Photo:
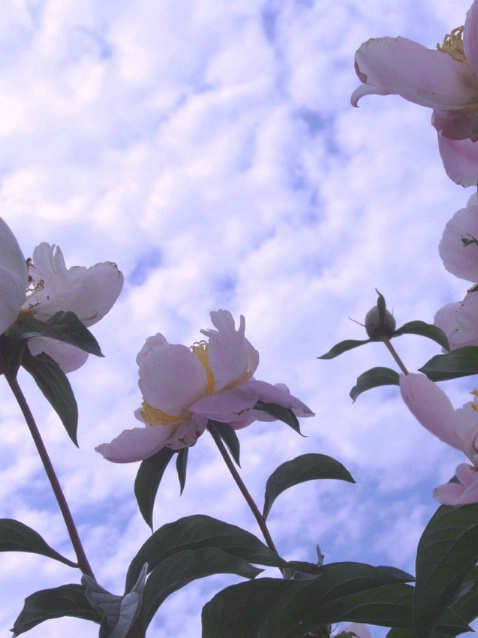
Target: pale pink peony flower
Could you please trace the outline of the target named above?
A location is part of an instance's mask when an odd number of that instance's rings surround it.
[[[73,311],[85,326],[89,327],[103,318],[113,306],[122,289],[124,279],[116,264],[109,262],[100,263],[90,268],[75,266],[67,269],[61,248],[46,243],[42,243],[34,249],[33,257],[28,266],[28,273],[30,280],[29,293],[21,308],[39,320],[46,321],[58,311]],[[68,344],[49,338],[38,337],[29,340],[29,348],[33,355],[44,352],[53,358],[65,372],[70,372],[82,366],[88,357],[88,353]]]
[[[434,491],[434,496],[440,503],[450,505],[462,505],[478,502],[478,391],[473,391],[474,401],[465,404],[462,408],[455,410],[445,393],[424,375],[418,374],[409,374],[400,376],[400,387],[402,396],[407,406],[421,424],[441,440],[451,446],[464,452],[474,465],[461,464],[457,467],[456,474],[459,483],[450,483],[437,487]]]
[[[33,260],[28,260],[28,265],[13,233],[4,221],[0,218],[0,334],[6,331],[21,313],[27,313],[39,320],[45,322],[58,311],[73,311],[87,327],[100,320],[111,308],[120,293],[123,283],[123,276],[114,264],[109,262],[100,264],[88,269],[83,267],[66,268],[61,250],[46,243],[41,244],[34,249]],[[48,338],[37,337],[29,340],[29,348],[34,356],[44,351],[51,356],[66,373],[79,368],[86,360],[89,354],[73,346]]]
[[[253,379],[253,375],[259,363],[259,354],[245,337],[245,321],[242,315],[237,331],[231,313],[225,310],[211,311],[211,319],[215,329],[200,330],[209,339],[195,343],[190,348],[179,344],[170,344],[162,334],[148,338],[137,358],[139,369],[139,386],[143,396],[143,404],[134,415],[147,426],[124,431],[109,444],[102,444],[95,449],[107,459],[118,463],[139,461],[147,458],[165,447],[177,450],[194,445],[206,427],[209,419],[227,423],[235,429],[243,428],[256,420],[273,420],[267,414],[253,409],[257,402],[274,403],[293,410],[297,416],[312,416],[310,409],[290,393],[286,386],[280,384],[274,385]]]
[[[445,169],[450,178],[464,186],[476,185],[478,180],[478,147],[475,143],[478,138],[478,0],[475,0],[467,13],[465,25],[454,30],[445,39],[443,46],[436,50],[429,49],[416,42],[401,37],[393,38],[388,37],[368,40],[356,51],[355,62],[356,72],[362,83],[352,94],[351,101],[355,107],[363,95],[376,94],[381,95],[396,94],[410,101],[433,109],[432,122],[438,133],[439,147]]]

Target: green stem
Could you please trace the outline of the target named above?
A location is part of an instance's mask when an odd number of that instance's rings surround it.
[[[42,462],[54,493],[67,528],[78,562],[76,566],[85,574],[95,579],[94,575],[85,553],[75,524],[65,497],[33,416],[28,404],[15,376],[9,371],[4,371],[5,377],[18,403],[29,429]]]
[[[264,517],[263,517],[248,490],[241,478],[232,460],[229,455],[225,446],[215,426],[209,422],[207,430],[208,429],[212,436],[234,480],[238,486],[254,516],[261,530],[267,545],[273,551],[278,554],[277,550],[267,527]]]
[[[395,349],[392,345],[389,339],[383,339],[383,341],[385,345],[389,351],[402,372],[407,376],[409,373],[402,361],[397,353]]]

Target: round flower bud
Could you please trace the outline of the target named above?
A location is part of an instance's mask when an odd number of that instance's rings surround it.
[[[373,339],[390,338],[394,333],[396,326],[396,322],[392,314],[387,310],[385,310],[385,314],[381,323],[378,307],[374,306],[367,314],[365,320],[365,326],[368,336]]]

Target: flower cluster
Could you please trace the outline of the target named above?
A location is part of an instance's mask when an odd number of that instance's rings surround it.
[[[180,344],[170,344],[160,333],[147,339],[137,358],[139,369],[139,386],[143,396],[142,407],[135,412],[136,418],[147,426],[125,430],[109,444],[103,444],[95,448],[108,460],[119,463],[139,461],[149,457],[165,447],[177,450],[194,445],[199,437],[205,430],[209,419],[228,424],[236,430],[243,428],[257,420],[275,420],[264,412],[254,408],[258,402],[272,403],[292,410],[296,416],[304,417],[313,416],[312,411],[298,399],[290,394],[287,386],[280,384],[273,385],[253,378],[259,362],[259,354],[245,337],[245,318],[241,316],[238,330],[230,312],[226,310],[211,311],[211,319],[215,329],[200,330],[207,339],[194,344],[189,348]]]

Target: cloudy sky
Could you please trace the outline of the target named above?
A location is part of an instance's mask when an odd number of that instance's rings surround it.
[[[93,448],[136,424],[133,413],[140,403],[135,357],[147,337],[160,331],[173,343],[192,344],[210,324],[209,311],[223,307],[246,318],[246,334],[261,355],[257,378],[285,384],[317,413],[303,423],[304,439],[282,424],[255,424],[241,432],[242,476],[260,504],[266,479],[277,465],[304,452],[320,452],[337,458],[350,470],[357,484],[324,482],[296,487],[280,497],[270,515],[270,531],[285,558],[314,561],[317,542],[328,561],[350,560],[393,565],[413,572],[416,542],[437,505],[431,495],[434,486],[449,479],[461,456],[424,432],[402,404],[396,388],[370,391],[352,404],[348,394],[358,374],[375,365],[394,366],[386,351],[377,343],[328,362],[316,359],[341,339],[366,337],[359,323],[376,300],[375,287],[383,293],[399,324],[416,318],[431,322],[438,307],[462,298],[468,284],[445,272],[436,249],[446,222],[472,194],[449,181],[442,168],[428,110],[392,97],[365,97],[356,110],[348,100],[358,81],[353,68],[354,51],[370,37],[403,35],[433,48],[451,29],[462,24],[470,0],[165,0],[80,0],[4,0],[0,12],[0,213],[16,234],[26,256],[41,240],[60,245],[69,266],[115,261],[125,274],[125,288],[115,308],[93,329],[107,358],[93,359],[70,377],[80,406],[79,450],[74,448],[54,414],[25,373],[21,379],[72,508],[95,573],[105,588],[122,594],[127,566],[148,533],[132,494],[137,465],[110,465]],[[0,516],[15,518],[39,531],[51,545],[71,557],[68,538],[20,413],[4,384],[0,386]],[[201,512],[260,533],[207,435],[190,452],[187,487],[180,499],[175,471],[168,471],[157,498],[155,526]],[[6,636],[28,593],[79,580],[77,573],[50,560],[28,555],[0,555],[0,632]],[[150,633],[158,638],[200,636],[200,608],[228,578],[200,580],[172,597],[162,608]],[[395,343],[409,370],[416,370],[440,348],[417,337],[403,337]],[[97,626],[67,618],[31,630],[32,638],[66,635],[97,636]],[[445,384],[456,406],[468,401],[474,379]]]

